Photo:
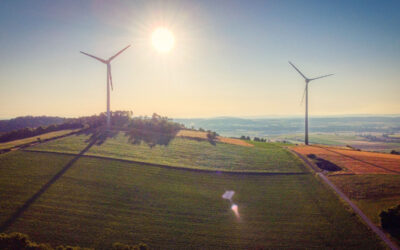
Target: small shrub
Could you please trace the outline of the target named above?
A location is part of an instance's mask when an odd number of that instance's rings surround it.
[[[43,244],[39,244],[30,240],[28,236],[24,234],[15,232],[14,233],[6,234],[0,234],[0,249],[7,249],[36,250],[49,250],[54,249],[49,246],[50,245]]]
[[[129,245],[118,242],[117,242],[113,244],[112,249],[113,250],[145,250],[149,249],[147,245],[143,243],[139,243],[138,245]]]
[[[218,133],[209,131],[207,134],[207,137],[209,141],[214,141],[216,139],[217,135],[217,134]]]
[[[382,228],[389,232],[392,236],[398,239],[400,238],[400,205],[397,206],[393,208],[389,208],[388,211],[383,211],[380,213],[381,223]]]
[[[307,157],[311,159],[316,159],[316,155],[314,154],[308,154]]]

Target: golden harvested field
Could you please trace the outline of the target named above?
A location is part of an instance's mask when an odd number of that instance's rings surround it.
[[[207,140],[207,132],[198,131],[188,130],[180,130],[177,135],[179,137],[189,138],[196,139]],[[252,147],[255,146],[251,144],[239,139],[230,138],[219,136],[217,136],[217,141],[219,142],[236,145],[243,146]]]
[[[293,150],[307,157],[308,154],[313,154],[320,158],[327,160],[343,168],[341,171],[335,172],[335,174],[383,174],[400,174],[400,155],[396,155],[380,153],[360,151],[337,147],[316,146],[318,145],[308,146],[304,145],[293,147]]]
[[[37,142],[38,137],[39,138],[42,140],[50,139],[56,137],[61,136],[81,130],[82,129],[65,129],[67,130],[63,130],[51,132],[35,136],[17,140],[1,143],[0,144],[0,150],[14,147],[30,143]]]

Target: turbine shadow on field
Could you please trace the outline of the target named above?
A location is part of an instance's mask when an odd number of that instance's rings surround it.
[[[57,173],[45,184],[30,198],[13,214],[1,225],[0,226],[0,232],[4,232],[6,230],[20,217],[21,217],[24,212],[44,193],[60,178],[61,178],[66,171],[83,155],[95,144],[99,143],[99,141],[94,138],[93,138],[85,148],[77,155],[71,160]],[[100,136],[99,138],[100,142],[104,138]]]
[[[118,133],[118,131],[114,130],[107,130],[103,128],[95,128],[97,129],[92,129],[86,130],[76,134],[77,136],[82,135],[90,135],[90,136],[85,142],[90,144],[93,143],[93,145],[102,145],[107,139],[116,137]]]
[[[157,145],[164,146],[168,146],[172,139],[174,139],[178,131],[173,131],[165,133],[166,132],[158,132],[149,130],[139,129],[129,129],[131,130],[125,132],[125,136],[127,136],[130,143],[137,145],[142,143],[143,142],[147,144],[150,148],[152,148]]]
[[[84,142],[89,143],[93,143],[98,146],[103,144],[107,139],[114,138],[118,135],[119,132],[125,132],[123,136],[128,137],[128,142],[135,145],[140,145],[142,142],[146,144],[151,148],[157,145],[164,146],[168,146],[171,141],[175,138],[179,130],[176,130],[164,132],[153,131],[150,129],[123,128],[115,128],[112,130],[107,130],[103,128],[96,128],[83,131],[76,135],[88,135],[91,137]]]

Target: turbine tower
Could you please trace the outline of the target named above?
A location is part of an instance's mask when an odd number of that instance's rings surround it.
[[[326,77],[333,75],[333,74],[324,75],[319,77],[313,78],[308,78],[293,64],[289,61],[289,63],[305,80],[306,85],[305,88],[302,99],[303,102],[304,96],[304,94],[306,98],[305,113],[305,143],[306,145],[310,144],[308,142],[308,83],[311,81]]]
[[[110,113],[110,86],[112,91],[113,89],[112,79],[111,70],[111,61],[128,48],[131,46],[129,44],[128,46],[121,50],[113,56],[106,60],[100,58],[84,52],[80,51],[83,54],[93,58],[107,65],[107,128],[110,128],[110,118],[111,120]]]

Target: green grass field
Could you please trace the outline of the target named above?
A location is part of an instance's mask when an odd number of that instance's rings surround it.
[[[144,242],[154,249],[184,248],[211,249],[276,248],[305,248],[379,249],[384,248],[374,234],[346,209],[336,196],[315,178],[312,174],[296,175],[251,175],[193,172],[82,156],[34,202],[19,216],[6,232],[16,231],[29,234],[33,240],[40,242],[48,242],[54,245],[65,244],[106,249],[116,241],[128,244]],[[73,157],[51,153],[42,153],[18,151],[0,155],[0,225],[5,221],[59,171],[71,161]],[[220,198],[225,190],[235,190],[234,202],[239,205],[240,219],[236,218],[230,208],[229,202]],[[105,142],[104,147],[110,147]]]
[[[360,208],[376,225],[380,225],[380,219],[379,215],[381,211],[396,206],[400,204],[400,175],[346,175],[342,176],[331,176],[330,179],[333,182],[355,202]]]
[[[206,141],[201,141],[179,138],[174,138],[168,146],[156,146],[152,148],[143,143],[139,145],[130,144],[122,132],[120,132],[115,137],[107,139],[102,145],[93,145],[85,155],[101,156],[113,158],[131,160],[143,162],[189,168],[236,171],[252,171],[275,172],[285,173],[290,172],[299,173],[305,171],[301,162],[289,152],[281,147],[273,144],[262,143],[262,146],[252,147],[247,147],[222,143],[217,143],[213,145]],[[79,153],[88,143],[89,135],[75,135],[57,140],[31,147],[32,150],[37,150],[55,152]]]
[[[364,138],[357,136],[353,133],[310,133],[309,138],[310,143],[317,144],[321,144],[333,146],[345,146],[346,144],[350,144],[354,142],[355,141],[360,141],[365,140]],[[275,137],[275,139],[286,140],[291,141],[295,143],[304,142],[304,134],[288,134],[286,135],[280,135]]]
[[[8,142],[0,143],[0,150],[3,149],[10,148],[29,143],[36,142],[38,137],[39,138],[42,140],[48,139],[60,136],[65,135],[69,133],[78,131],[81,129],[65,129],[67,130],[56,131],[43,134],[18,140],[16,140]]]

